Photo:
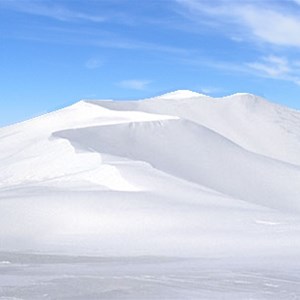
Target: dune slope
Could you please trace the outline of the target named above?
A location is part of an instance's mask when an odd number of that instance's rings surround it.
[[[239,255],[277,255],[294,257],[299,252],[300,170],[299,113],[267,102],[254,96],[242,94],[216,100],[193,92],[177,91],[160,97],[133,102],[95,101],[81,101],[71,106],[28,121],[0,129],[0,250],[34,251],[102,255],[106,256],[149,255],[205,256],[213,257]]]

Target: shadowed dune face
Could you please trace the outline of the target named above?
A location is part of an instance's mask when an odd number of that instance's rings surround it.
[[[300,205],[298,198],[300,191],[300,168],[290,165],[252,153],[244,149],[218,134],[204,127],[186,120],[162,120],[164,121],[141,122],[109,126],[99,126],[67,130],[54,133],[53,137],[64,138],[70,141],[75,148],[87,151],[105,153],[137,161],[145,161],[155,168],[172,175],[207,187],[232,197],[263,205],[268,207],[300,212]]]

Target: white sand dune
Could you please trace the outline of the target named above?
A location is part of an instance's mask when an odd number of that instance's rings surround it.
[[[237,258],[259,263],[268,258],[268,269],[276,270],[276,261],[285,260],[291,266],[293,260],[299,259],[300,247],[300,112],[276,105],[253,95],[241,94],[215,99],[190,91],[177,91],[155,98],[138,101],[81,101],[71,106],[27,121],[0,129],[0,251],[62,254],[124,257],[128,256],[200,257],[209,265],[209,259],[221,259],[232,265]],[[23,293],[21,299],[40,299],[37,295]],[[2,297],[10,297],[10,289],[2,286]],[[166,294],[157,294],[171,297],[175,293],[173,289]],[[196,292],[195,300],[207,294]],[[0,253],[0,261],[8,261],[6,256]],[[112,295],[116,298],[126,298],[126,294]],[[55,294],[54,299],[71,299],[60,297]],[[141,299],[140,294],[129,294]],[[123,286],[128,281],[122,279]]]
[[[188,91],[180,91],[171,93],[152,99],[141,101],[122,102],[100,101],[91,101],[91,103],[97,104],[111,109],[122,110],[132,110],[143,111],[153,113],[173,115],[186,119],[207,127],[217,132],[245,148],[251,151],[277,159],[295,164],[300,165],[300,147],[299,143],[300,135],[300,112],[292,109],[271,103],[260,97],[249,94],[235,94],[231,96],[220,98],[213,98],[192,92]]]

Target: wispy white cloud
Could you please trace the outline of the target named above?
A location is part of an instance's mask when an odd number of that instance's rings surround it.
[[[64,6],[52,3],[48,1],[31,1],[9,0],[0,0],[0,7],[16,11],[33,15],[41,16],[51,18],[62,21],[75,21],[77,20],[93,22],[103,22],[107,20],[107,18],[101,15],[97,15],[85,13],[77,11],[71,10]]]
[[[230,74],[234,73],[243,75],[247,74],[249,75],[253,75],[257,77],[270,78],[272,79],[288,81],[298,85],[300,85],[300,61],[296,60],[288,59],[287,57],[272,55],[267,55],[269,56],[264,56],[254,61],[244,62],[225,61],[220,58],[219,60],[203,59],[204,58],[186,59],[182,60],[181,63],[187,64],[196,68],[203,66],[226,72]],[[199,89],[199,90],[205,94],[212,94],[222,92],[224,91],[220,90],[211,87],[204,87]]]
[[[295,46],[300,47],[300,21],[299,17],[275,11],[265,10],[258,10],[252,7],[251,10],[245,10],[240,13],[244,16],[243,17],[242,21],[244,21],[246,26],[248,26],[254,36],[265,42],[277,45],[288,46]]]
[[[103,60],[101,60],[97,58],[92,58],[88,60],[85,63],[85,67],[88,69],[96,69],[102,66],[103,66]]]
[[[24,31],[20,31],[9,33],[7,33],[7,37],[16,39],[40,42],[47,43],[68,44],[91,46],[102,48],[106,48],[130,50],[142,50],[151,52],[156,51],[154,52],[168,53],[175,56],[186,56],[193,51],[193,49],[165,44],[163,42],[157,43],[145,41],[138,39],[120,35],[112,31],[100,29],[95,27],[89,28],[85,28],[74,26],[73,28],[61,26],[43,26],[42,30],[36,31],[33,26],[28,25]]]
[[[137,17],[135,13],[129,11],[121,12],[115,2],[112,7],[116,6],[115,12],[105,8],[98,14],[101,5],[86,5],[90,13],[77,11],[68,1],[36,0],[0,0],[0,9],[5,9],[27,14],[46,17],[61,21],[65,21],[51,26],[41,22],[39,28],[35,24],[25,24],[21,30],[4,33],[7,37],[19,39],[52,43],[84,45],[107,48],[130,50],[142,50],[150,52],[152,51],[172,54],[175,56],[181,56],[188,55],[192,50],[183,46],[165,43],[161,40],[154,39],[150,40],[146,37],[136,37],[135,34],[119,34],[117,30],[111,29],[111,27],[95,26],[94,22],[102,22],[122,24],[122,26],[138,26],[138,23],[131,23],[128,21],[133,20]],[[70,27],[68,22],[87,21],[94,23],[84,26],[80,23]],[[90,10],[95,7],[94,11]]]
[[[257,73],[257,75],[270,78],[283,80],[290,81],[300,86],[300,66],[299,62],[295,61],[291,61],[284,57],[272,56],[264,57],[260,60],[261,61],[248,63],[245,65]]]
[[[224,92],[224,89],[222,89],[217,87],[205,86],[207,87],[203,87],[199,89],[201,93],[205,94],[206,95],[213,95],[217,93]]]
[[[101,39],[103,40],[95,39],[90,39],[89,42],[90,44],[101,47],[114,48],[133,50],[141,50],[152,51],[163,52],[178,55],[185,55],[193,51],[190,49],[186,49],[178,47],[165,45],[161,43],[154,43],[141,41],[139,40],[127,39],[120,37],[112,36],[111,38]]]
[[[274,56],[267,56],[269,57],[264,57],[261,62],[256,62],[248,63],[247,65],[251,68],[262,72],[271,77],[276,77],[285,75],[291,72],[291,68],[290,68],[288,60],[285,58]]]
[[[290,46],[295,46],[300,47],[300,23],[299,14],[297,14],[293,11],[284,9],[284,6],[273,5],[271,1],[229,1],[217,0],[209,2],[197,0],[176,0],[178,4],[182,6],[191,17],[199,16],[200,15],[206,18],[214,19],[214,27],[221,24],[230,26],[235,25],[231,30],[225,30],[231,35],[235,35],[237,31],[242,35],[252,38],[275,45]],[[294,1],[300,4],[300,0]]]
[[[126,80],[120,81],[117,85],[123,88],[129,89],[140,90],[145,90],[151,82],[150,80],[145,80],[133,79],[131,80]]]
[[[232,59],[226,61],[224,57],[216,59],[199,60],[199,64],[229,72],[233,72],[243,74],[250,74],[261,77],[287,81],[300,85],[300,62],[294,59],[295,54],[292,56],[291,47],[300,48],[300,6],[300,0],[289,0],[284,3],[279,1],[252,1],[248,0],[238,1],[216,0],[209,1],[193,0],[175,0],[183,9],[185,17],[202,27],[209,26],[211,30],[216,30],[218,34],[222,33],[232,40],[239,43],[249,42],[249,53],[252,53],[253,59],[249,62],[243,62],[243,57],[238,57],[237,62]],[[261,47],[262,43],[272,47]]]
[[[207,57],[208,56],[203,56],[205,57],[200,57],[184,58],[177,61],[181,63],[197,69],[204,66],[205,67],[211,68],[222,71],[223,72],[227,72],[225,71],[232,73],[232,72],[239,73],[245,73],[246,71],[245,65],[242,64],[237,62],[223,60],[221,57],[219,59]]]

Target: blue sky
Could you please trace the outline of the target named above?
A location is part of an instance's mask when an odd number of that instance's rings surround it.
[[[236,0],[105,0],[0,0],[0,126],[23,120],[70,104],[84,98],[108,99],[137,99],[152,96],[179,89],[188,89],[213,96],[223,96],[238,92],[247,92],[260,95],[272,101],[300,109],[300,0],[262,0],[258,1]]]

